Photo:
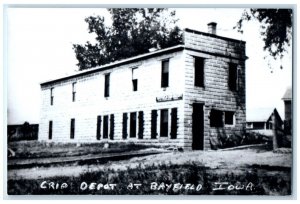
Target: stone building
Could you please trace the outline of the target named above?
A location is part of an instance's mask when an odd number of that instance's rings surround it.
[[[245,112],[245,62],[247,58],[245,54],[245,42],[216,35],[216,23],[210,23],[208,33],[188,29],[184,30],[184,43],[176,46],[151,52],[97,67],[68,76],[45,82],[41,84],[42,95],[41,116],[39,134],[39,140],[59,142],[110,142],[127,141],[148,144],[181,146],[187,149],[211,149],[211,143],[217,141],[220,135],[227,135],[240,134],[244,130],[246,121]]]

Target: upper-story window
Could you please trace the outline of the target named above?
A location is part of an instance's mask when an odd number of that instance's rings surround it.
[[[163,60],[162,63],[162,68],[161,83],[161,87],[164,88],[169,86],[169,59],[167,60]]]
[[[76,82],[72,83],[72,101],[75,102],[76,98]]]
[[[132,81],[133,91],[137,91],[138,89],[138,83],[137,72],[138,68],[133,68],[132,71]]]
[[[237,64],[231,63],[229,63],[228,78],[228,86],[231,91],[236,91],[238,86],[237,87],[238,83],[238,75]]]
[[[110,74],[106,74],[105,77],[105,82],[104,87],[105,85],[104,90],[104,97],[109,97],[110,93]]]
[[[196,57],[194,59],[194,85],[198,87],[204,87],[204,65],[205,61],[204,58]]]
[[[53,105],[54,99],[53,93],[54,89],[55,88],[51,88],[50,91],[50,104]]]

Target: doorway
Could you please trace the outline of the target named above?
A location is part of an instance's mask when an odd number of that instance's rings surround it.
[[[192,127],[192,149],[195,150],[204,150],[204,119],[203,108],[204,104],[200,103],[195,103],[193,104]]]

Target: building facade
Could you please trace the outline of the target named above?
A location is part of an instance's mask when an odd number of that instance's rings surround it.
[[[210,149],[212,140],[217,140],[220,135],[226,135],[241,134],[245,127],[246,120],[245,105],[245,62],[247,58],[245,54],[245,42],[215,35],[216,23],[209,24],[210,34],[189,29],[184,29],[184,43],[176,46],[151,52],[98,67],[69,76],[41,83],[42,96],[41,115],[39,134],[39,140],[59,142],[109,142],[130,141],[147,144],[180,146],[186,149],[198,149],[203,150]]]

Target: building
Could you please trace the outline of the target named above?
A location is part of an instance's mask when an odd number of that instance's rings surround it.
[[[273,120],[272,116],[274,115],[277,122],[277,127],[282,127],[283,123],[283,122],[276,108],[256,108],[258,109],[249,110],[247,113],[247,129],[251,131],[263,134],[269,136],[273,135]]]
[[[209,33],[201,32],[189,29],[184,29],[184,43],[173,47],[154,51],[77,73],[73,75],[41,83],[42,96],[41,115],[39,134],[39,140],[61,142],[107,142],[130,141],[147,144],[162,145],[173,145],[183,147],[187,149],[211,149],[211,139],[216,138],[221,134],[240,134],[245,127],[246,122],[245,105],[245,62],[247,58],[245,54],[245,42],[216,35],[216,23],[209,23]]]
[[[286,91],[282,98],[282,99],[284,102],[285,120],[291,120],[292,118],[292,91],[290,86]]]
[[[25,124],[21,124],[7,125],[7,130],[8,142],[12,141],[27,140],[37,140],[38,138],[38,133],[39,125],[37,124],[30,124],[27,122],[23,123]]]
[[[284,115],[285,113],[284,128],[285,132],[287,135],[291,135],[292,133],[292,91],[291,87],[288,87],[282,99],[284,102]]]

